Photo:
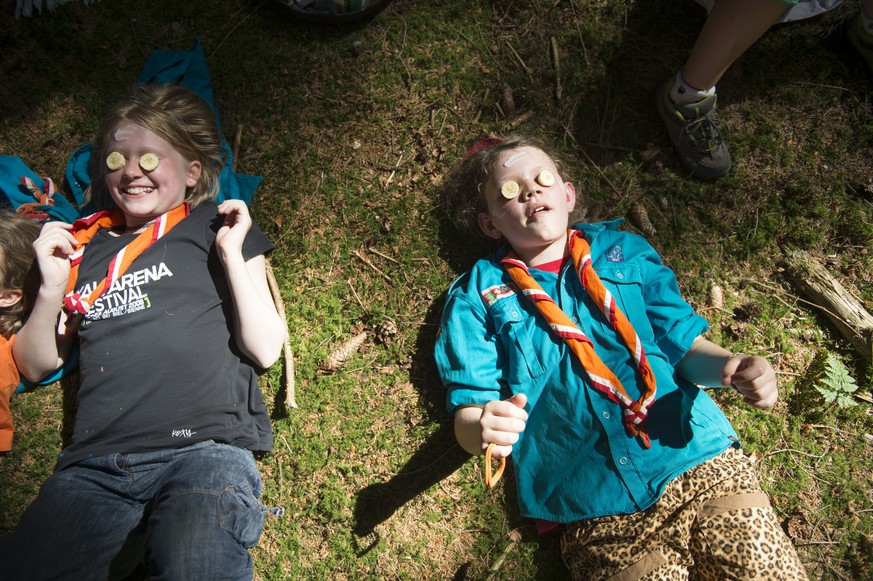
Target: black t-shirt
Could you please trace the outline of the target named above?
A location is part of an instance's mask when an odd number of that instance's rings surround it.
[[[209,439],[256,451],[269,451],[272,447],[271,427],[254,368],[240,352],[233,337],[233,306],[224,271],[214,247],[215,234],[223,221],[212,202],[200,206],[141,254],[119,280],[97,300],[79,328],[80,356],[80,385],[74,432],[70,445],[61,452],[56,470],[88,457],[181,447]],[[109,262],[135,235],[116,235],[101,229],[87,246],[80,266],[76,290],[85,294],[105,277]],[[255,224],[244,241],[243,256],[247,260],[272,250],[272,244]]]

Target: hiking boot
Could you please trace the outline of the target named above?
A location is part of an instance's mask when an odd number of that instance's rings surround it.
[[[673,81],[672,77],[659,86],[655,93],[655,100],[658,113],[666,127],[672,144],[683,168],[696,178],[711,182],[731,170],[731,157],[719,131],[715,117],[716,95],[712,95],[697,102],[684,105],[675,105],[669,96]]]
[[[860,11],[854,17],[847,20],[845,24],[845,33],[849,42],[858,54],[866,63],[870,72],[873,73],[873,35],[865,29]]]

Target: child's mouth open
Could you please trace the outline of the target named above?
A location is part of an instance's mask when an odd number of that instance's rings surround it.
[[[155,189],[150,186],[128,186],[130,187],[121,188],[121,193],[125,195],[132,196],[136,196],[145,195],[150,193]]]
[[[532,218],[543,212],[549,211],[551,209],[546,205],[539,204],[541,205],[535,205],[530,208],[528,212],[528,218]]]

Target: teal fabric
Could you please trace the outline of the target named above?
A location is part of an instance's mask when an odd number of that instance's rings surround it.
[[[661,261],[655,250],[641,237],[616,230],[618,222],[579,225],[591,245],[593,266],[639,334],[657,380],[657,398],[649,413],[647,427],[653,445],[643,450],[638,439],[627,436],[618,406],[590,387],[582,366],[562,341],[552,334],[533,304],[510,289],[510,280],[499,264],[506,250],[480,262],[450,287],[435,350],[437,367],[447,390],[447,408],[453,412],[458,406],[480,405],[518,393],[527,394],[529,419],[512,455],[521,512],[527,517],[562,522],[640,511],[656,502],[668,481],[737,443],[736,434],[721,411],[704,391],[674,375],[674,367],[708,325],[681,297],[674,275]],[[576,324],[593,340],[597,354],[616,374],[633,400],[638,397],[637,374],[628,351],[585,292],[570,263],[558,274],[531,269],[532,276]]]
[[[31,192],[21,184],[21,177],[29,177],[41,191],[45,185],[44,179],[36,174],[17,156],[5,155],[0,155],[0,189],[6,198],[10,208],[15,209],[23,204],[37,202]],[[52,219],[72,223],[79,215],[78,211],[66,199],[60,191],[51,198],[55,205],[42,205],[38,208]]]

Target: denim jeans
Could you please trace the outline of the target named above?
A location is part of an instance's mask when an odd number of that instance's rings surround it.
[[[251,451],[209,441],[183,448],[131,454],[116,454],[88,459],[53,474],[43,485],[36,500],[29,506],[12,536],[0,540],[0,580],[86,579],[122,579],[143,561],[151,579],[197,581],[252,579],[252,560],[248,551],[259,539],[268,510],[258,501],[262,490],[260,475]]]

